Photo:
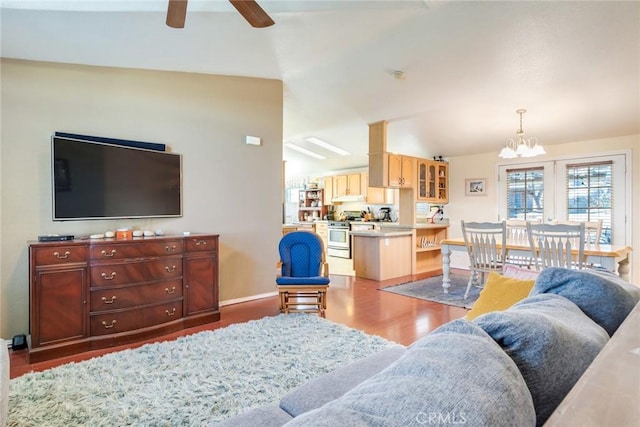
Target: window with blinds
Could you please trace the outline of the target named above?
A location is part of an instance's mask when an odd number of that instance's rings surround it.
[[[531,220],[535,220],[543,218],[544,214],[544,167],[535,167],[533,168],[507,169],[506,174],[507,198],[507,212],[508,219]]]
[[[571,221],[587,221],[594,222],[602,220],[602,231],[599,244],[610,244],[612,239],[613,213],[613,161],[606,162],[574,164],[567,164],[566,169],[566,193],[567,219]]]

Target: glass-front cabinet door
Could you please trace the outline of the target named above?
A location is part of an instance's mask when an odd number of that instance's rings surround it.
[[[423,161],[418,161],[418,199],[422,200],[427,198],[427,164]]]
[[[448,163],[441,161],[435,161],[423,159],[418,159],[418,185],[417,200],[440,204],[448,203]]]

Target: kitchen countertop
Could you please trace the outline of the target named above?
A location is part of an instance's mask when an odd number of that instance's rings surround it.
[[[396,222],[376,222],[382,227],[389,227],[409,229],[417,229],[434,228],[438,228],[449,227],[450,223],[433,223],[435,224],[427,223],[418,223],[411,225],[402,225]]]
[[[358,224],[369,224],[374,225],[380,227],[390,227],[404,229],[415,229],[434,228],[438,228],[447,227],[451,224],[447,223],[419,223],[411,225],[402,225],[397,222],[369,221],[352,221],[353,223]],[[315,220],[313,221],[308,221],[284,224],[281,226],[286,227],[292,227],[304,225],[308,225],[316,223],[327,223],[327,220]]]
[[[378,238],[383,238],[401,236],[409,236],[413,234],[413,231],[409,230],[401,231],[382,231],[369,230],[365,231],[350,231],[349,234],[353,236],[369,237]]]

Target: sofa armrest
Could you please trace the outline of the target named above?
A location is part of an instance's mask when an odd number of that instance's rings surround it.
[[[590,425],[633,425],[640,417],[640,357],[640,303],[638,303],[589,367],[546,422],[545,427],[561,426],[566,427]]]

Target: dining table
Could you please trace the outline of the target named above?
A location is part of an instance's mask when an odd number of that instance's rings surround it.
[[[631,246],[619,245],[595,244],[585,244],[584,251],[584,261],[586,265],[597,265],[617,274],[623,279],[628,281],[630,272],[629,259],[632,250]],[[441,241],[443,281],[442,285],[444,293],[448,293],[451,284],[450,273],[450,258],[452,251],[467,251],[463,237],[445,239]],[[507,259],[509,256],[518,257],[532,257],[532,251],[528,241],[516,240],[507,240]],[[499,243],[497,248],[502,249]]]

